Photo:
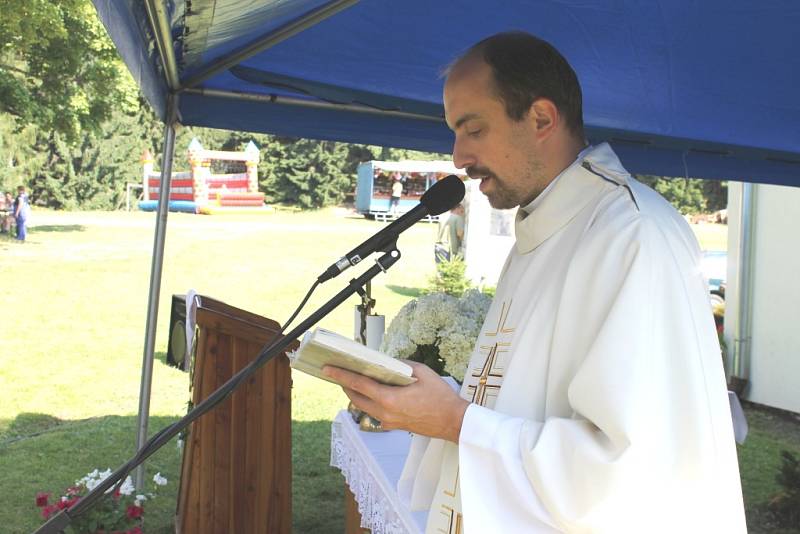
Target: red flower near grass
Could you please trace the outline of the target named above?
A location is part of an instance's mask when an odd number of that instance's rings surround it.
[[[36,506],[41,508],[47,506],[48,504],[48,499],[50,495],[50,493],[44,492],[39,492],[36,496]]]
[[[143,508],[139,506],[133,505],[128,505],[126,512],[126,516],[131,519],[137,519],[141,517],[143,513]]]
[[[44,519],[49,519],[49,518],[52,514],[58,510],[58,507],[55,505],[48,505],[44,507],[43,508],[41,514]]]
[[[145,502],[156,497],[154,492],[142,492],[137,494],[131,478],[129,475],[117,488],[106,490],[107,495],[96,502],[91,513],[79,515],[73,519],[70,526],[74,532],[85,534],[142,534],[142,525]],[[101,472],[95,469],[66,490],[63,495],[53,499],[53,503],[49,504],[51,493],[41,492],[36,494],[35,504],[41,511],[41,515],[46,521],[62,511],[70,509],[104,480],[112,474],[111,469]],[[154,490],[168,482],[158,472],[153,478]]]

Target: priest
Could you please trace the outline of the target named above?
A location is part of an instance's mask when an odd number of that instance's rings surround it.
[[[426,532],[466,533],[521,532],[694,533],[746,531],[735,445],[722,362],[706,288],[698,263],[700,249],[687,223],[663,198],[631,177],[608,145],[587,146],[584,138],[581,89],[571,65],[548,43],[523,32],[497,34],[475,45],[449,67],[444,88],[445,118],[455,135],[453,160],[476,180],[494,208],[518,208],[515,239],[458,394],[426,366],[412,363],[418,382],[404,387],[384,386],[362,376],[331,367],[324,371],[341,383],[356,406],[381,420],[384,427],[406,429],[416,434],[400,485],[414,507],[429,509]]]

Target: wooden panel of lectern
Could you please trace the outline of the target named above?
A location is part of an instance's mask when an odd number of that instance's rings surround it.
[[[176,530],[179,534],[230,533],[290,533],[292,520],[291,507],[291,380],[288,359],[279,355],[254,373],[224,401],[190,425],[184,448],[176,517]],[[196,405],[254,359],[262,347],[273,340],[281,327],[276,322],[204,296],[199,298],[196,320],[198,326],[196,351],[192,379],[192,403]]]

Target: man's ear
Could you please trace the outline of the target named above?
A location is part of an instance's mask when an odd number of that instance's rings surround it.
[[[536,133],[537,139],[543,140],[551,136],[557,127],[560,121],[560,117],[558,109],[551,100],[544,98],[538,98],[532,103],[529,113],[529,119]]]

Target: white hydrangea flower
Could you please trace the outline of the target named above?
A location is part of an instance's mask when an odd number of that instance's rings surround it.
[[[407,357],[412,354],[416,350],[416,346],[408,337],[408,332],[411,318],[415,310],[416,305],[416,301],[412,300],[402,307],[391,322],[382,342],[381,350],[392,357],[403,358]]]
[[[154,475],[153,480],[157,486],[163,486],[167,484],[168,482],[166,478],[162,476],[161,476],[160,472],[159,472]]]
[[[413,355],[419,345],[435,345],[439,350],[439,355],[445,362],[445,372],[462,381],[475,343],[492,300],[490,296],[473,289],[468,291],[459,299],[443,293],[436,293],[425,295],[408,303],[402,308],[391,322],[383,341],[381,349],[392,357],[408,358]]]
[[[411,340],[418,345],[429,345],[436,344],[439,338],[439,332],[450,324],[456,317],[458,313],[458,299],[443,293],[434,293],[418,298],[417,311],[414,316],[408,334]]]
[[[477,335],[477,329],[474,325],[476,324],[473,320],[466,318],[461,318],[463,319],[455,323],[441,333],[441,340],[439,344],[439,355],[445,361],[444,370],[459,381],[463,381],[467,365],[469,361]]]
[[[480,327],[487,313],[492,301],[492,297],[475,289],[471,289],[466,291],[459,301],[459,308],[462,314],[470,317],[479,323]]]

